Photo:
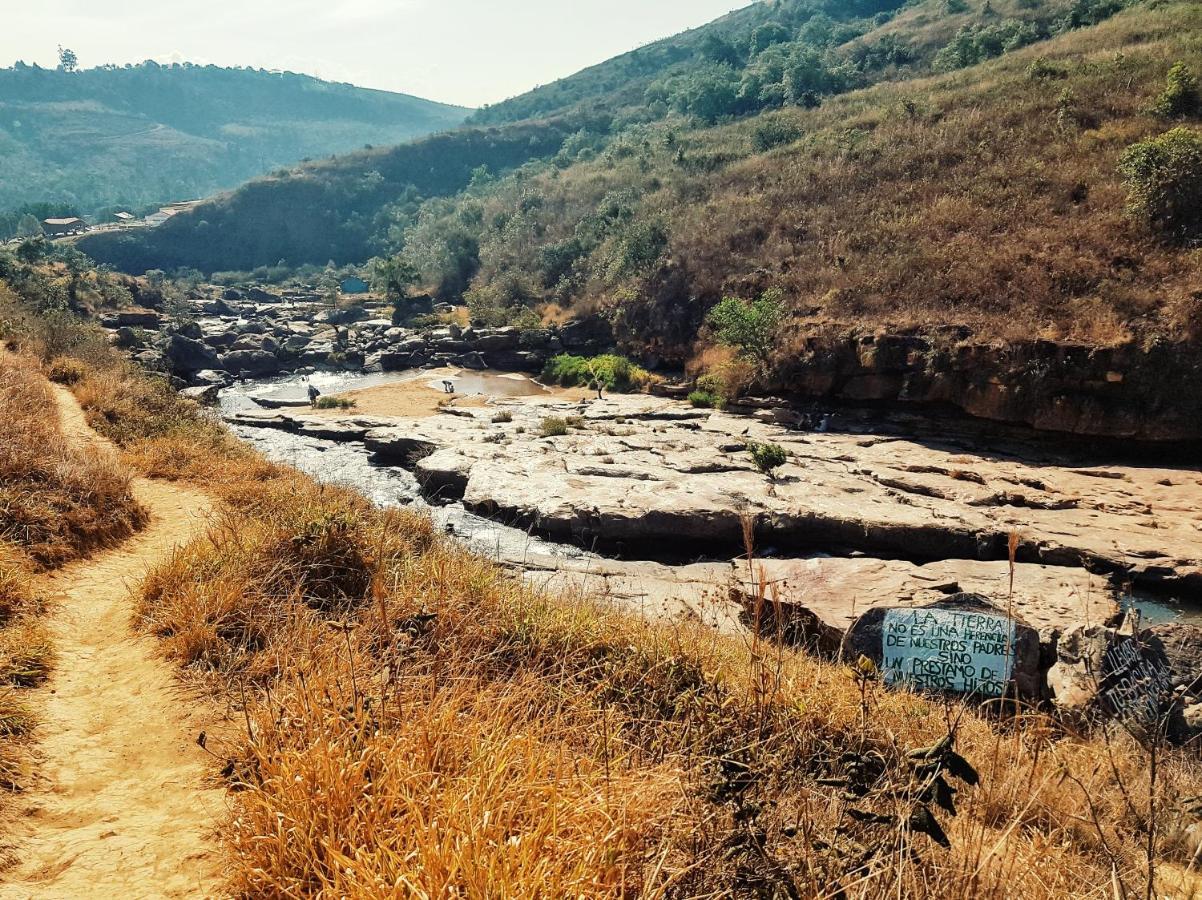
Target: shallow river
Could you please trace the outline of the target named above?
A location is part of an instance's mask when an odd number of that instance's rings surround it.
[[[457,503],[433,507],[425,502],[415,478],[402,468],[375,465],[363,445],[315,439],[278,430],[231,425],[232,430],[270,459],[291,465],[323,482],[340,484],[355,488],[381,506],[412,506],[428,511],[440,527],[452,531],[472,549],[495,559],[518,562],[531,552],[579,559],[594,555],[575,546],[547,541],[525,532],[470,513]],[[444,376],[418,371],[377,375],[327,372],[242,382],[222,392],[219,405],[223,415],[260,408],[252,397],[295,402],[306,400],[309,382],[327,394],[415,380],[427,380],[432,390],[440,390]],[[459,395],[534,396],[545,390],[527,377],[465,371],[451,378]],[[1182,603],[1169,596],[1137,590],[1123,600],[1141,611],[1145,624],[1178,620],[1202,625],[1202,606]]]
[[[496,559],[519,561],[529,552],[579,559],[591,555],[577,547],[545,541],[522,530],[509,527],[470,513],[458,504],[432,506],[426,503],[412,474],[400,468],[375,465],[363,445],[322,440],[277,430],[230,425],[234,433],[274,461],[287,463],[323,482],[354,487],[380,506],[410,506],[428,511],[440,527],[451,530],[474,550]],[[324,395],[413,380],[427,380],[435,391],[441,387],[442,377],[420,372],[373,375],[347,373],[319,372],[309,376],[294,375],[239,383],[221,393],[220,408],[223,415],[245,410],[261,409],[252,398],[256,397],[277,400],[305,400],[309,383],[315,384]],[[527,396],[543,393],[543,388],[527,378],[466,371],[452,379],[457,393],[470,395]]]

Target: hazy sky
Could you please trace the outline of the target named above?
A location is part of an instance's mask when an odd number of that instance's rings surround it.
[[[76,51],[83,67],[148,59],[285,69],[472,106],[504,99],[655,39],[701,24],[752,0],[392,0],[44,0],[33,4],[4,0],[0,28],[0,67],[20,59],[45,66],[56,65],[59,43]]]

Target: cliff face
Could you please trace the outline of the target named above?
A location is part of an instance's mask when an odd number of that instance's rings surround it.
[[[817,335],[804,339],[802,351],[783,362],[773,388],[795,394],[851,402],[875,401],[949,405],[989,420],[1026,424],[1041,430],[1080,435],[1158,441],[1202,440],[1202,353],[1195,347],[1165,342],[1146,347],[1127,345],[1103,348],[1046,340],[994,343],[974,342],[964,329],[949,327],[898,333],[867,333],[859,331]]]

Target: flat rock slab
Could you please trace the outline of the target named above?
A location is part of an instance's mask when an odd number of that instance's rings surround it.
[[[402,419],[368,431],[363,440],[383,460],[411,467],[432,492],[462,500],[469,509],[533,528],[553,538],[607,546],[626,556],[662,557],[674,553],[736,553],[747,521],[754,523],[757,545],[804,552],[833,548],[917,559],[1005,560],[1010,532],[1019,533],[1018,560],[1125,574],[1134,581],[1202,595],[1202,474],[1198,469],[1143,466],[1081,467],[1049,459],[1029,460],[979,447],[970,452],[955,444],[858,434],[797,432],[775,423],[690,407],[666,398],[631,394],[582,403],[531,403],[515,397],[454,416]],[[756,471],[745,445],[749,440],[779,443],[790,455],[774,482]],[[543,437],[543,421],[550,416],[570,421],[567,435]],[[263,419],[260,424],[289,427],[279,419]],[[513,421],[490,421],[502,409]]]

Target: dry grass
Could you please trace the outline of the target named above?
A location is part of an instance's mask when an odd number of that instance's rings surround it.
[[[0,406],[5,422],[5,440],[0,446],[0,539],[20,547],[38,566],[52,567],[123,539],[144,524],[145,512],[132,498],[129,476],[116,459],[92,449],[73,446],[64,437],[59,426],[57,408],[44,378],[31,361],[11,357],[0,359]]]
[[[248,739],[229,749],[238,805],[226,837],[236,858],[235,889],[255,896],[788,896],[787,883],[805,896],[826,896],[839,884],[853,897],[1084,897],[1113,876],[1133,892],[1143,885],[1142,841],[1150,817],[1145,752],[1124,736],[1074,738],[1040,715],[995,720],[970,709],[862,684],[848,670],[773,646],[724,637],[697,625],[656,626],[573,597],[544,598],[436,534],[424,516],[373,510],[347,494],[315,490],[296,475],[295,501],[237,514],[150,575],[145,585],[140,615],[173,659],[229,697],[250,689]],[[930,745],[947,734],[952,721],[958,749],[981,773],[981,785],[957,796],[958,817],[939,814],[952,845],[947,851],[901,827],[854,821],[848,808],[906,817],[916,801],[906,750]],[[1162,758],[1156,804],[1161,862],[1185,862],[1192,851],[1178,800],[1202,791],[1202,771],[1185,755]],[[880,760],[860,800],[818,780],[846,775],[848,758]]]

